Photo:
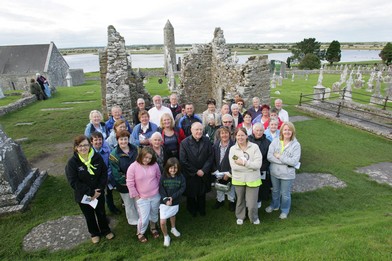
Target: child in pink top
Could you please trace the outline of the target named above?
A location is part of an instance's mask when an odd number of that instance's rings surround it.
[[[148,225],[148,221],[150,224],[150,229],[153,237],[158,239],[159,235],[156,223],[158,220],[158,213],[160,201],[159,184],[161,174],[156,159],[155,154],[150,147],[145,147],[140,152],[135,162],[130,165],[127,171],[127,177],[126,181],[129,191],[130,197],[135,199],[139,217],[137,228],[137,232],[138,240],[142,243],[148,242],[144,234],[146,232]]]

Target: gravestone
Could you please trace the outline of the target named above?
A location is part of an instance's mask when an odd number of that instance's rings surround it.
[[[5,97],[2,90],[1,85],[0,87],[0,99],[4,98]]]
[[[0,215],[14,212],[23,211],[31,200],[47,175],[47,171],[39,172],[37,168],[32,169],[27,160],[19,144],[7,137],[0,125]]]

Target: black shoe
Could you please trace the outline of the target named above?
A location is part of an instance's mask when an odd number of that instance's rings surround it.
[[[224,206],[224,201],[221,202],[217,201],[216,200],[215,206],[214,204],[213,209],[218,209],[223,206]]]
[[[235,202],[230,202],[229,205],[229,209],[232,213],[233,211],[234,213],[236,206]]]

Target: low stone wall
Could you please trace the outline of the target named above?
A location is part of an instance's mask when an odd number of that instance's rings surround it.
[[[15,111],[32,103],[36,101],[37,100],[35,95],[32,95],[24,98],[22,98],[17,101],[5,106],[1,106],[0,109],[0,116],[2,116],[13,111]]]

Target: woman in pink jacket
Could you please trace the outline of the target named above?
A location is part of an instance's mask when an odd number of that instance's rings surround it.
[[[161,174],[156,159],[155,153],[148,146],[142,149],[135,162],[130,165],[127,171],[127,177],[126,181],[129,191],[130,197],[135,199],[139,218],[137,226],[137,234],[138,240],[142,243],[148,242],[144,234],[147,231],[148,223],[150,223],[150,229],[153,237],[158,239],[159,235],[157,227],[159,206],[161,198],[159,192],[159,183]]]

